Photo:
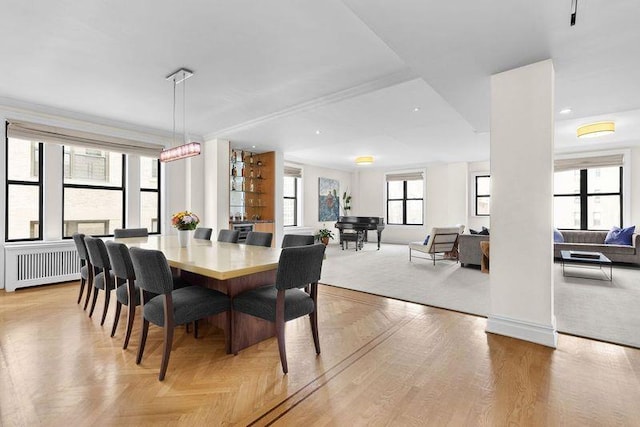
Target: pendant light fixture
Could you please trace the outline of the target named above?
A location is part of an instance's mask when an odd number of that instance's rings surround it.
[[[166,77],[166,80],[172,80],[173,84],[173,146],[162,151],[160,157],[160,162],[168,162],[176,160],[199,155],[201,151],[200,143],[196,142],[188,142],[186,131],[186,80],[195,74],[190,70],[181,67],[180,69]],[[178,84],[183,84],[183,144],[175,147],[176,141],[176,88]]]

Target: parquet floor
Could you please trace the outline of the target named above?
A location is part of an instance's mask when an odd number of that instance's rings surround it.
[[[135,365],[138,330],[137,324],[129,350],[121,350],[125,314],[115,338],[109,337],[113,310],[102,328],[97,314],[91,320],[75,302],[77,283],[0,293],[0,426],[168,425],[550,425],[640,425],[640,351],[563,335],[556,350],[504,337],[485,334],[485,319],[327,286],[320,286],[320,334],[322,354],[316,357],[307,318],[287,323],[288,376],[282,375],[275,338],[268,340],[234,355],[226,355],[221,332],[203,325],[198,341],[178,328],[165,382],[156,380],[161,356],[162,332],[152,325],[142,365]]]

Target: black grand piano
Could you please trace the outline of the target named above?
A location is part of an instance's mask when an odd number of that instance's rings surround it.
[[[373,230],[377,231],[378,242],[377,245],[379,250],[380,248],[381,234],[385,227],[384,218],[380,217],[343,216],[340,216],[335,225],[340,231],[340,243],[343,250],[349,241],[354,241],[356,246],[356,251],[363,248],[363,242],[367,242],[367,234],[369,230]]]

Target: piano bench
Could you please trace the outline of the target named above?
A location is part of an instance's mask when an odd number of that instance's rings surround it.
[[[344,232],[340,233],[340,242],[342,250],[348,249],[348,242],[355,242],[355,247],[356,251],[363,249],[364,233],[361,231],[357,231],[355,232]]]

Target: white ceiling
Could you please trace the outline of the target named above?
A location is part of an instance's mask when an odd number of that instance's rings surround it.
[[[195,76],[187,81],[187,131],[200,136],[229,138],[235,146],[282,150],[287,160],[351,170],[357,155],[374,155],[378,167],[395,168],[441,161],[488,160],[489,75],[546,58],[553,58],[556,74],[556,108],[572,107],[570,115],[557,117],[556,146],[560,151],[629,146],[640,142],[640,27],[634,20],[640,16],[640,3],[636,0],[578,0],[578,23],[569,27],[570,0],[539,0],[532,2],[502,0],[439,2],[362,0],[196,1],[171,2],[164,0],[137,2],[118,0],[102,2],[4,0],[0,42],[3,64],[0,70],[0,97],[170,132],[172,121],[172,85],[163,78],[181,66],[195,70]],[[596,118],[616,119],[617,134],[586,144],[575,139],[575,126]]]

